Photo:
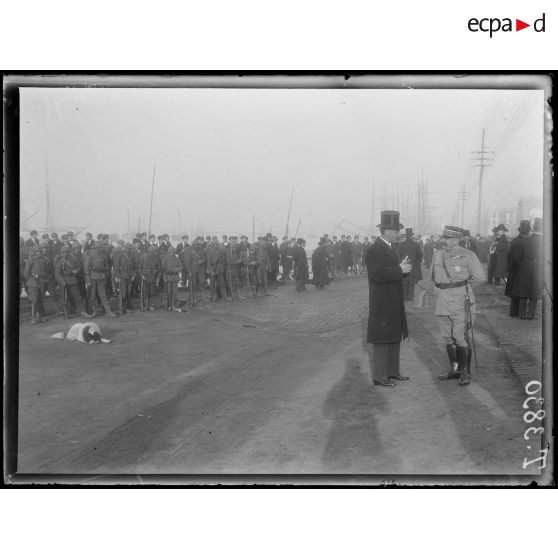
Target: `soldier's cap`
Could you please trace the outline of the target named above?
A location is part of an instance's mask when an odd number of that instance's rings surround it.
[[[247,241],[248,237],[245,235],[241,235],[240,239],[241,238],[242,239],[246,239]]]
[[[47,239],[48,241],[49,237],[49,234],[47,233],[43,233],[41,237],[43,239]]]
[[[183,235],[182,237],[183,241],[185,239],[189,239],[189,236],[187,235]]]
[[[304,239],[300,237],[301,238],[298,238],[296,242],[299,244],[305,243],[305,240]]]
[[[139,233],[136,233],[136,236],[134,237],[139,238],[141,237],[141,233],[137,232]]]
[[[91,232],[86,232],[85,235],[87,237],[91,237],[93,236]]]
[[[30,233],[31,237],[33,235],[38,235],[38,232],[35,230],[31,230]]]
[[[444,238],[462,238],[463,234],[463,230],[459,227],[453,226],[445,226],[444,228],[441,236]]]
[[[150,234],[149,237],[149,239],[154,238],[152,239],[156,238],[155,234]]]
[[[125,249],[132,249],[132,244],[128,242],[126,242],[124,246]]]
[[[163,240],[164,236],[163,238],[163,235],[158,235],[157,238],[157,240]]]
[[[499,224],[495,229],[496,231],[501,230],[505,232],[508,232],[508,230],[505,226],[504,224]]]
[[[132,244],[140,244],[141,242],[142,241],[138,238],[134,238],[133,240],[132,238]]]
[[[122,245],[124,245],[125,242],[124,239],[118,239],[117,242],[117,244]]]
[[[165,239],[169,239],[170,238],[168,234],[163,234],[163,238]]]
[[[70,231],[66,234],[69,236],[73,236],[74,233],[71,231]]]
[[[58,236],[56,232],[52,232],[54,233],[51,233],[51,238],[58,238]]]
[[[140,235],[140,237],[147,236],[147,233],[146,232],[142,232]]]
[[[291,240],[292,241],[296,241],[295,237],[291,237],[290,241]]]
[[[174,253],[176,252],[176,248],[173,246],[169,246],[167,250],[167,253]]]
[[[102,233],[98,233],[100,234],[97,234],[97,239],[99,240],[103,238],[103,234]]]

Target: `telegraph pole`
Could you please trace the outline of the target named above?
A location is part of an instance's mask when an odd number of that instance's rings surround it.
[[[291,210],[292,206],[292,202],[294,193],[294,189],[293,187],[291,194],[287,219],[285,233],[285,235],[288,239],[289,233],[289,225]]]
[[[464,184],[463,186],[463,190],[459,192],[461,196],[461,228],[464,228],[464,207],[467,196],[466,186]]]
[[[483,234],[482,225],[483,225],[482,214],[482,192],[484,169],[492,164],[494,151],[488,150],[485,149],[485,129],[483,128],[482,132],[481,149],[476,151],[471,151],[472,155],[471,160],[479,164],[473,164],[474,167],[480,167],[479,178],[479,191],[478,196],[477,219],[477,234]]]
[[[153,199],[153,195],[155,180],[155,173],[156,167],[155,165],[153,170],[152,187],[151,194],[150,211],[148,231],[149,236],[151,233],[152,213]]]

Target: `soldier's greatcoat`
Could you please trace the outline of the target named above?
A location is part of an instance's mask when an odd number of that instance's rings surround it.
[[[366,263],[369,285],[369,314],[367,336],[367,342],[377,344],[398,343],[408,336],[407,324],[404,304],[402,283],[404,275],[399,263],[397,253],[383,239],[379,238],[368,249],[366,255]]]

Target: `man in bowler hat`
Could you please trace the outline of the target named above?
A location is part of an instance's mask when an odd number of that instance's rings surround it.
[[[399,211],[381,211],[380,235],[367,250],[366,259],[369,287],[369,314],[367,336],[368,350],[374,385],[385,387],[395,387],[394,379],[408,381],[409,377],[400,375],[399,363],[400,359],[400,342],[408,336],[406,316],[403,295],[403,277],[410,273],[412,267],[407,257],[400,262],[393,246],[398,239],[400,230],[405,227],[399,222]]]

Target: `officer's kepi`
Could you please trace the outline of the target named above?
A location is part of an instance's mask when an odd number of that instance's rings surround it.
[[[463,234],[463,229],[459,227],[453,226],[447,226],[443,228],[442,237],[445,238],[462,238]]]

